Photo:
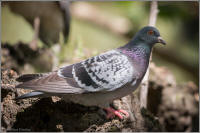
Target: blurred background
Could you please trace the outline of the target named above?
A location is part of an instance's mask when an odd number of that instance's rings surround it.
[[[29,44],[33,41],[35,34],[34,21],[37,16],[41,16],[40,21],[39,37],[36,41],[39,48],[54,45],[55,43],[59,43],[61,47],[57,55],[60,62],[56,64],[62,65],[64,63],[72,63],[97,54],[110,49],[116,48],[128,42],[137,31],[148,24],[150,3],[146,2],[127,1],[125,2],[74,2],[68,3],[48,2],[48,4],[39,4],[40,8],[38,10],[38,2],[33,2],[28,4],[24,2],[19,3],[5,2],[2,5],[2,44],[13,45],[20,43]],[[198,43],[199,31],[199,11],[198,2],[159,2],[159,12],[156,25],[167,44],[164,48],[164,46],[157,45],[153,51],[153,61],[159,66],[164,66],[170,69],[175,74],[177,82],[193,81],[198,85],[199,62],[198,53],[199,47]],[[50,69],[33,69],[37,72],[51,70]],[[54,25],[49,22],[53,21]],[[31,9],[33,11],[26,11]]]
[[[51,100],[46,101],[40,100],[34,102],[29,99],[25,102],[17,103],[13,101],[14,97],[26,93],[23,89],[18,90],[12,87],[15,82],[15,76],[27,73],[47,72],[58,69],[60,66],[72,64],[106,51],[116,48],[125,44],[133,37],[136,32],[148,24],[149,20],[150,2],[129,1],[123,2],[85,2],[75,1],[73,2],[62,1],[58,2],[2,2],[1,15],[1,56],[2,84],[5,85],[1,88],[2,94],[2,117],[3,125],[1,129],[8,130],[19,127],[23,127],[32,131],[88,131],[93,124],[102,125],[102,121],[107,128],[107,121],[101,117],[97,119],[95,113],[91,114],[87,110],[83,111],[77,110],[81,105],[70,106],[66,109],[63,109],[67,106]],[[159,11],[156,25],[167,45],[156,45],[153,50],[152,62],[150,66],[149,87],[147,110],[151,112],[156,120],[159,120],[162,129],[152,129],[158,127],[154,124],[145,124],[151,128],[143,131],[199,131],[199,92],[198,88],[199,84],[199,2],[162,2],[158,1],[158,7]],[[137,110],[136,106],[137,104],[131,101],[133,105],[131,109]],[[122,129],[112,130],[107,131],[123,131]],[[39,121],[40,123],[33,124],[32,121]],[[79,118],[81,125],[76,125]],[[124,127],[130,128],[126,122]],[[73,113],[65,112],[71,109]],[[151,116],[150,121],[154,121]],[[42,105],[42,109],[38,111]],[[97,131],[95,129],[89,131]],[[53,108],[55,110],[50,112]],[[137,90],[134,94],[138,93]],[[112,127],[112,121],[110,127]]]

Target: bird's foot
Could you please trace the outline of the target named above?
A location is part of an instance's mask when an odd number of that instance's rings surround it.
[[[110,107],[104,109],[107,111],[107,116],[106,117],[107,119],[114,118],[116,116],[120,118],[121,119],[123,119],[123,115],[122,117],[121,113],[125,115],[127,117],[129,117],[129,113],[126,111],[121,109],[117,110],[114,109]]]

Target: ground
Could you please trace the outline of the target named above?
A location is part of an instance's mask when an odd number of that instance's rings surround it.
[[[108,121],[103,114],[103,110],[97,107],[86,107],[78,104],[68,103],[57,97],[43,98],[33,98],[16,101],[14,98],[30,91],[31,90],[17,89],[13,88],[17,83],[14,79],[19,76],[14,70],[6,69],[2,69],[2,98],[1,110],[2,114],[2,131],[78,131],[100,131],[104,132],[109,131],[181,131],[198,131],[198,90],[196,85],[191,82],[181,85],[177,85],[172,75],[167,68],[160,67],[156,67],[152,62],[151,66],[150,81],[149,79],[150,89],[148,99],[148,109],[140,109],[140,104],[138,96],[139,90],[119,100],[114,101],[115,105],[126,110],[130,113],[130,118],[125,118],[123,121],[116,118]],[[161,74],[166,74],[164,79]]]

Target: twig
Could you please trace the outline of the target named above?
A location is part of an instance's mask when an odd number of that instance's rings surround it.
[[[147,103],[148,89],[148,83],[149,71],[149,67],[148,67],[145,75],[142,82],[140,90],[140,105],[141,109],[142,107],[146,108],[147,107]],[[158,12],[158,6],[157,1],[152,1],[151,4],[150,14],[149,21],[149,26],[155,26]],[[150,61],[152,60],[152,54],[151,52]]]
[[[158,6],[157,1],[152,1],[151,4],[150,14],[149,21],[149,26],[155,26],[156,25],[156,21],[158,12]]]

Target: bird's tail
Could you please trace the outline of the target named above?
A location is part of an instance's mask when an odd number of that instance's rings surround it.
[[[17,78],[16,81],[21,82],[25,82],[35,79],[39,78],[45,75],[40,73],[38,74],[25,74]]]
[[[41,77],[45,75],[43,74],[25,74],[21,76],[16,79],[16,81],[20,82],[27,82]],[[23,99],[37,97],[41,97],[47,95],[43,92],[38,91],[34,91],[29,93],[28,93],[21,96],[15,98],[15,100]],[[18,84],[15,88],[19,88],[24,85],[23,84],[23,83],[22,84]]]
[[[25,98],[26,96],[26,98],[34,96],[40,96],[44,94],[48,96],[58,95],[63,94],[78,94],[83,93],[83,89],[76,85],[76,83],[75,81],[74,83],[72,78],[63,78],[58,75],[56,71],[53,72],[37,74],[27,74],[23,75],[16,79],[17,81],[22,82],[15,86],[15,88],[21,88],[34,90],[35,92],[28,94],[22,97]],[[71,82],[71,84],[67,83],[70,82]]]
[[[29,98],[40,97],[45,95],[44,92],[34,91],[29,93],[28,93],[21,96],[15,98],[14,100],[24,99]]]

